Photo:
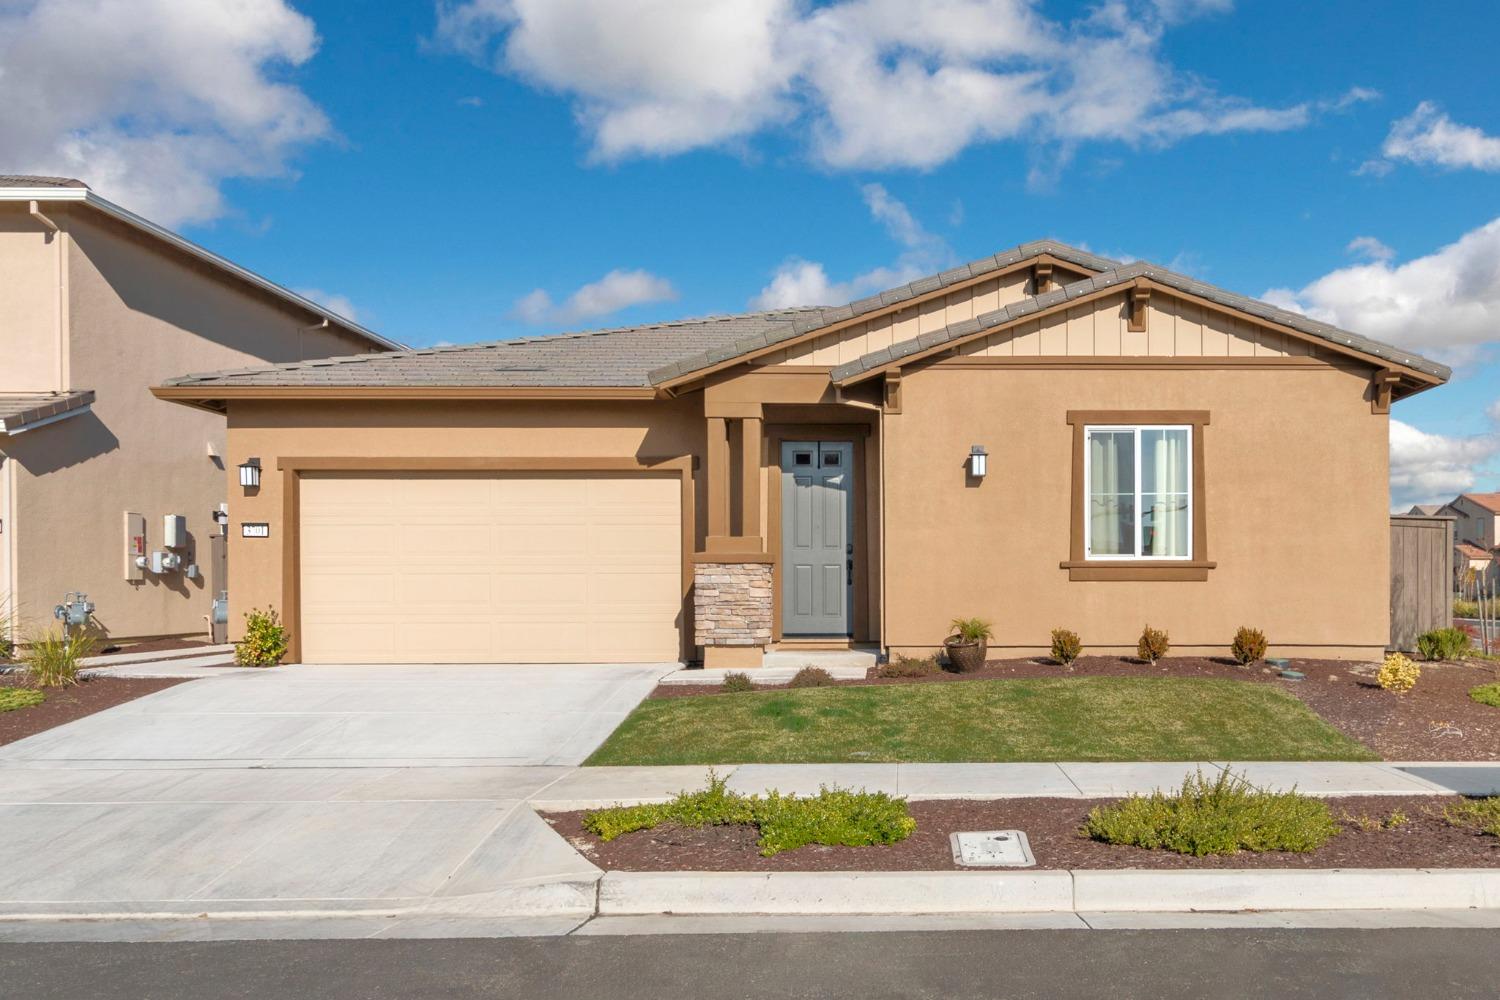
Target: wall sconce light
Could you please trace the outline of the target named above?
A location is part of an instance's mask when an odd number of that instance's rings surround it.
[[[987,472],[987,453],[983,445],[972,445],[969,457],[970,474],[975,478],[983,478]]]
[[[245,488],[258,488],[260,484],[260,477],[261,469],[259,457],[250,457],[246,462],[239,465],[240,485]]]

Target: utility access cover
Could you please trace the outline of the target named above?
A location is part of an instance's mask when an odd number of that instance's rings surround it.
[[[1025,833],[1018,830],[953,833],[950,838],[954,860],[958,865],[968,867],[1028,867],[1036,865]]]

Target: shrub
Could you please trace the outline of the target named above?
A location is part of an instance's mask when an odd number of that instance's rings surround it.
[[[1056,628],[1051,631],[1051,658],[1063,665],[1069,665],[1078,658],[1082,651],[1081,639],[1076,633],[1064,628]]]
[[[1377,675],[1377,682],[1382,689],[1400,694],[1409,691],[1415,686],[1420,675],[1420,668],[1406,656],[1398,652],[1393,652],[1386,657]]]
[[[1210,783],[1200,772],[1186,779],[1179,793],[1171,795],[1157,791],[1148,796],[1132,796],[1117,803],[1092,809],[1081,833],[1104,843],[1168,850],[1197,857],[1251,851],[1287,851],[1303,853],[1317,849],[1340,831],[1326,803],[1295,792],[1272,792],[1254,789],[1244,780],[1225,771]]]
[[[1477,618],[1480,614],[1481,602],[1474,600],[1464,600],[1460,599],[1453,602],[1453,613],[1456,618]],[[1487,615],[1494,616],[1500,613],[1500,599],[1492,599],[1485,602]]]
[[[246,622],[244,638],[235,645],[235,663],[244,666],[274,666],[285,656],[288,646],[287,632],[274,609],[254,609],[245,614]]]
[[[1483,833],[1491,836],[1500,837],[1500,796],[1475,799],[1467,799],[1448,805],[1444,811],[1444,819],[1451,826],[1478,830]]]
[[[1460,658],[1470,651],[1471,641],[1469,633],[1462,629],[1450,627],[1432,630],[1417,637],[1417,650],[1424,659],[1431,661],[1444,661]]]
[[[65,634],[62,630],[50,630],[46,632],[27,636],[22,658],[30,682],[38,687],[46,688],[71,686],[78,683],[81,661],[91,655],[96,645],[93,637],[77,629]]]
[[[1494,707],[1500,708],[1500,683],[1491,683],[1473,688],[1469,691],[1469,696],[1474,702]]]
[[[1168,632],[1156,629],[1146,625],[1138,642],[1137,652],[1139,658],[1153,665],[1170,650]]]
[[[720,686],[720,693],[743,693],[753,691],[755,686],[749,675],[743,672],[727,672],[723,677]]]
[[[45,695],[41,690],[21,687],[5,687],[0,689],[0,713],[38,706],[45,700]]]
[[[833,686],[835,681],[831,674],[825,669],[814,666],[805,666],[794,675],[789,684],[790,688],[805,688]]]
[[[911,678],[935,675],[941,671],[941,666],[933,656],[920,658],[898,655],[878,668],[878,676],[884,678]]]
[[[993,635],[991,623],[976,617],[969,618],[956,618],[949,624],[952,632],[966,642],[988,641]]]
[[[1268,644],[1264,633],[1258,629],[1246,627],[1239,627],[1231,643],[1231,654],[1238,663],[1246,666],[1263,660],[1267,652]]]
[[[765,857],[813,843],[831,846],[868,846],[893,843],[906,839],[916,827],[903,800],[884,794],[823,787],[816,796],[806,798],[772,791],[765,798],[727,791],[726,781],[710,771],[708,788],[694,792],[681,792],[668,803],[616,807],[586,813],[582,826],[605,842],[630,832],[670,823],[690,828],[712,825],[753,825],[760,829],[759,852]]]

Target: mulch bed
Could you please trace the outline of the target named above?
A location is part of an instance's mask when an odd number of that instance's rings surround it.
[[[96,655],[128,654],[154,652],[179,652],[185,654],[194,654],[212,645],[206,639],[193,637],[189,638],[180,638],[159,639],[104,646],[96,650]]]
[[[1154,666],[1126,657],[1090,656],[1064,667],[1045,659],[990,660],[981,670],[960,674],[945,671],[921,678],[881,678],[835,682],[841,686],[867,684],[960,683],[972,680],[1106,676],[1146,676],[1229,679],[1274,685],[1297,697],[1330,724],[1388,760],[1500,760],[1500,708],[1478,704],[1467,697],[1471,687],[1500,680],[1500,662],[1476,660],[1463,663],[1419,663],[1423,673],[1415,689],[1402,696],[1380,690],[1374,679],[1377,665],[1345,660],[1292,660],[1291,666],[1307,675],[1305,681],[1283,681],[1274,670],[1263,666],[1241,667],[1229,658],[1168,657]],[[675,698],[717,694],[717,685],[660,685],[652,693],[651,698]],[[756,687],[760,690],[787,689],[784,684]]]
[[[133,678],[91,677],[69,688],[48,690],[46,701],[39,706],[0,713],[0,745],[4,745],[189,680],[185,678]],[[0,686],[24,686],[22,679],[15,676],[0,676]]]
[[[1304,854],[1276,852],[1195,858],[1166,851],[1103,844],[1080,836],[1077,832],[1091,808],[1114,800],[1035,798],[985,802],[969,800],[914,802],[909,808],[918,825],[911,837],[897,844],[871,847],[829,847],[810,845],[769,858],[759,856],[754,827],[663,827],[626,834],[606,844],[582,829],[582,812],[544,814],[544,819],[595,864],[607,870],[638,871],[888,871],[955,870],[949,838],[952,832],[1016,829],[1026,832],[1039,869],[1154,869],[1500,867],[1500,839],[1447,825],[1440,815],[1444,806],[1458,799],[1444,796],[1372,796],[1327,799],[1343,831],[1318,850]],[[1400,809],[1410,821],[1394,829],[1359,830],[1345,815],[1381,820]]]

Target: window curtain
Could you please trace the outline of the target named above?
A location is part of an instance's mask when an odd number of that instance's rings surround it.
[[[1142,555],[1160,557],[1186,557],[1190,555],[1188,460],[1189,438],[1186,429],[1142,430],[1142,486],[1143,494]]]
[[[1135,555],[1135,461],[1133,432],[1127,431],[1094,431],[1089,434],[1090,488],[1090,555]]]

